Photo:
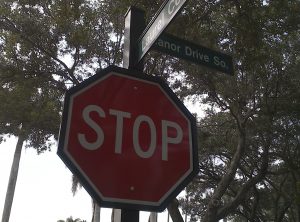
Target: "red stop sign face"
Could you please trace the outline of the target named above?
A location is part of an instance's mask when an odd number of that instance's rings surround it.
[[[197,172],[197,151],[195,119],[164,82],[157,78],[115,67],[110,67],[69,90],[66,95],[60,135],[58,153],[72,172],[76,174],[85,188],[102,207],[128,208],[146,210],[163,210],[172,198],[178,194]]]

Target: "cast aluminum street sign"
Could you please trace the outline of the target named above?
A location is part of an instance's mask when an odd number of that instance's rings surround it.
[[[163,80],[158,78],[134,71],[111,66],[67,91],[65,100],[58,146],[58,154],[69,168],[79,179],[85,188],[101,207],[108,207],[126,209],[154,211],[162,211],[192,179],[198,173],[197,138],[196,120]]]
[[[209,67],[230,75],[234,74],[233,64],[232,57],[223,53],[216,51],[200,45],[195,44],[190,42],[173,36],[168,34],[162,34],[157,40],[155,44],[151,47],[157,50],[168,54],[181,59],[184,59],[191,62]]]
[[[138,62],[141,60],[160,35],[172,20],[182,8],[187,1],[188,0],[166,0],[162,5],[154,17],[147,26],[138,43]]]

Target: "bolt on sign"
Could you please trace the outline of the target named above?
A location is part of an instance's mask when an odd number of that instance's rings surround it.
[[[65,99],[58,149],[58,154],[68,167],[79,179],[85,188],[100,206],[127,209],[158,211],[164,210],[168,204],[192,179],[198,173],[197,138],[195,119],[167,85],[159,78],[116,67],[111,66],[67,91]]]

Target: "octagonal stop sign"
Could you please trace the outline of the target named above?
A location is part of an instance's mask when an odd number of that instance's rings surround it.
[[[79,179],[84,187],[97,202],[103,207],[125,208],[143,210],[160,211],[164,209],[170,201],[182,190],[198,171],[196,131],[195,119],[167,85],[159,78],[116,67],[111,66],[67,91],[65,99],[59,142],[58,154],[69,168]]]

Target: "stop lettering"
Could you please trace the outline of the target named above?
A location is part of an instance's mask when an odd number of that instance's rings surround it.
[[[197,172],[198,168],[197,159],[196,128],[194,118],[164,82],[157,78],[115,67],[110,67],[68,91],[66,95],[59,141],[58,154],[74,174],[78,177],[85,188],[102,207],[129,208],[145,210],[163,210],[171,199],[175,197]]]
[[[142,158],[150,158],[153,154],[157,146],[157,132],[156,127],[151,117],[144,115],[139,115],[134,121],[133,128],[128,130],[132,130],[132,139],[133,147],[137,155]],[[104,111],[100,106],[93,105],[89,105],[85,107],[82,113],[82,117],[86,124],[87,124],[96,132],[97,136],[95,141],[88,141],[86,138],[86,134],[78,133],[78,141],[82,147],[88,150],[95,150],[100,148],[103,144],[105,137],[103,130],[90,116],[91,112],[96,112],[99,117],[103,118],[107,117]],[[168,161],[168,143],[176,144],[181,143],[183,136],[183,132],[181,127],[177,123],[170,121],[165,120],[161,120],[161,134],[162,142],[161,144],[162,160]],[[115,153],[120,154],[122,153],[122,145],[124,126],[124,118],[131,119],[131,113],[113,109],[109,109],[109,114],[115,116],[116,120],[115,131],[115,143],[114,147]],[[149,128],[150,134],[148,135],[150,139],[150,143],[147,151],[143,150],[139,142],[140,128],[143,123]],[[176,131],[176,137],[168,137],[168,128],[174,128]]]

